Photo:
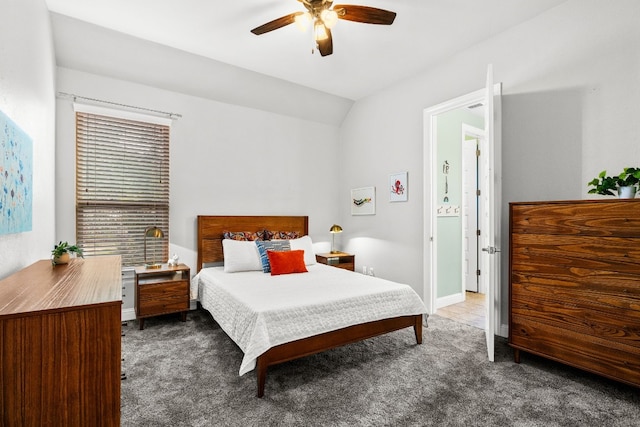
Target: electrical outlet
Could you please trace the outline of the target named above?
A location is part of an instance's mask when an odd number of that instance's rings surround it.
[[[362,274],[367,275],[367,268],[366,266],[362,266]]]
[[[369,274],[370,276],[374,276],[374,271],[373,267],[369,267]]]

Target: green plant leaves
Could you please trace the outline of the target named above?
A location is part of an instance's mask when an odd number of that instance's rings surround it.
[[[601,171],[597,177],[587,183],[588,187],[594,187],[589,189],[588,193],[593,194],[610,195],[615,196],[618,189],[620,187],[637,185],[640,181],[640,168],[630,167],[626,167],[618,176],[607,176],[606,170]]]

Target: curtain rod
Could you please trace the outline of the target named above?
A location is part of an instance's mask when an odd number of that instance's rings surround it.
[[[87,97],[67,93],[63,92],[58,92],[57,95],[58,97],[71,98],[75,101],[76,99],[95,102],[117,106],[132,109],[144,111],[166,116],[172,119],[182,118],[182,114],[168,112],[141,107],[134,106],[120,103]]]

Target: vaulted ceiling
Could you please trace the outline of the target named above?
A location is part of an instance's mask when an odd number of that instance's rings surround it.
[[[324,57],[312,52],[314,43],[310,31],[303,33],[293,24],[259,36],[250,33],[252,28],[293,12],[305,10],[299,0],[239,0],[233,1],[205,0],[45,0],[53,16],[53,28],[58,64],[133,80],[134,67],[124,62],[122,39],[126,36],[150,42],[145,49],[158,50],[165,46],[172,51],[191,55],[190,67],[209,62],[227,73],[256,73],[352,101],[360,99],[401,80],[418,74],[448,57],[536,16],[567,0],[353,0],[339,3],[363,5],[394,11],[398,15],[391,26],[372,25],[339,20],[333,31],[334,54]],[[176,64],[167,64],[166,72],[175,74]],[[95,42],[99,49],[89,49],[89,45]],[[129,53],[130,60],[134,62],[136,53]],[[169,74],[158,79],[171,80]],[[153,73],[162,73],[162,69],[156,69]]]

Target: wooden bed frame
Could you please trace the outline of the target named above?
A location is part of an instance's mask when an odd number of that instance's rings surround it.
[[[408,327],[413,327],[417,343],[422,344],[422,315],[413,315],[385,319],[351,326],[272,347],[257,358],[257,396],[263,398],[267,371],[269,366],[303,357]],[[223,261],[222,242],[224,231],[246,231],[253,232],[265,230],[296,231],[302,235],[308,235],[308,216],[197,216],[197,243],[198,247],[197,266],[197,271],[201,270],[204,264],[211,263],[219,263]]]

